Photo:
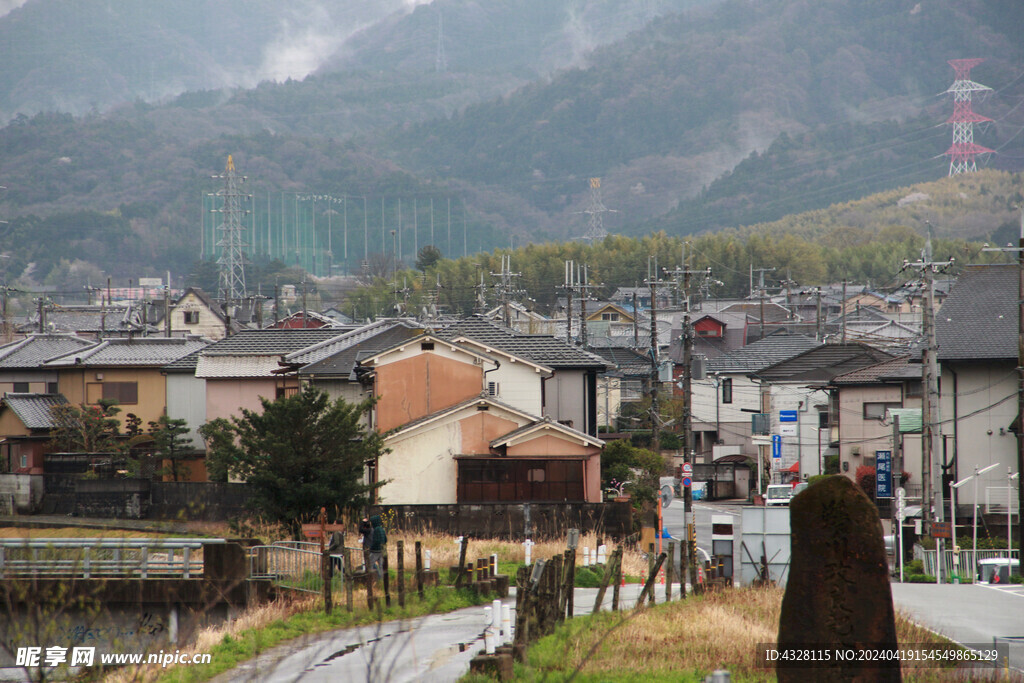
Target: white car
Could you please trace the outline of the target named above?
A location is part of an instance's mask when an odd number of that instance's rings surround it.
[[[767,506],[778,505],[789,505],[791,498],[808,486],[806,483],[799,483],[795,485],[790,484],[768,485],[764,502]]]

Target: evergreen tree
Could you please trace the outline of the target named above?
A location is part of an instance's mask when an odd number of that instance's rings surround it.
[[[226,473],[246,481],[252,490],[252,506],[267,518],[289,528],[297,539],[304,519],[313,519],[322,506],[332,510],[361,508],[369,502],[369,494],[383,482],[365,483],[363,474],[366,462],[374,460],[384,453],[383,437],[379,433],[367,431],[362,418],[370,409],[372,400],[351,404],[339,398],[332,403],[326,393],[314,387],[308,386],[297,394],[274,401],[262,399],[262,413],[243,409],[242,416],[208,423],[200,430],[208,445],[209,469],[215,473]]]

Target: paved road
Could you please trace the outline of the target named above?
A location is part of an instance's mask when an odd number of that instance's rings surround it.
[[[281,683],[299,681],[314,683],[342,681],[355,683],[365,681],[446,683],[457,680],[468,671],[470,661],[483,647],[483,606],[455,611],[444,615],[431,615],[418,619],[329,632],[296,640],[276,648],[214,679],[214,683],[240,683],[254,681],[262,683]],[[574,613],[579,615],[591,613],[596,599],[597,589],[576,589],[574,597]],[[634,605],[640,589],[639,585],[629,584],[621,590],[620,605],[626,609]],[[601,606],[610,610],[612,593],[609,589]],[[657,602],[663,602],[664,587],[656,586]],[[515,601],[514,594],[503,603],[514,605]],[[678,585],[673,588],[673,596],[678,599]]]
[[[997,639],[1009,642],[1010,666],[1024,671],[1024,586],[989,587],[985,585],[909,584],[893,583],[892,588],[894,604],[898,609],[908,613],[914,620],[960,643],[971,645],[990,645]]]

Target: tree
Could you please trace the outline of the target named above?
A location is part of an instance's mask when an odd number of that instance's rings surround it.
[[[440,249],[433,245],[425,245],[418,250],[417,257],[415,265],[416,269],[424,272],[435,265],[443,257]]]
[[[297,394],[274,401],[262,399],[262,413],[243,409],[241,417],[209,422],[200,431],[210,447],[208,458],[210,471],[219,474],[225,473],[246,481],[251,489],[253,506],[267,518],[289,528],[297,539],[304,519],[310,519],[322,508],[355,510],[369,503],[369,494],[384,482],[364,483],[364,465],[386,452],[381,434],[367,431],[362,419],[372,406],[372,399],[353,405],[339,398],[332,403],[323,390],[308,386]]]
[[[150,434],[153,440],[154,454],[158,458],[167,462],[168,466],[157,473],[171,475],[174,481],[178,481],[180,460],[190,452],[191,441],[185,437],[189,430],[186,419],[171,419],[162,414],[158,420],[149,422]]]
[[[52,433],[52,443],[58,451],[72,453],[120,453],[125,445],[120,438],[120,423],[116,416],[120,411],[113,400],[101,399],[97,405],[78,405],[64,404],[53,406],[51,410],[56,426]]]
[[[625,484],[625,490],[631,494],[635,507],[655,501],[659,490],[659,478],[665,467],[664,458],[652,451],[635,447],[626,440],[616,440],[607,445],[601,455],[602,477],[602,488],[606,489]]]

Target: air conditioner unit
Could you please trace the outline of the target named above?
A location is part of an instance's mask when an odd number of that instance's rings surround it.
[[[852,446],[851,449],[851,454],[855,456],[860,456],[861,454],[861,450],[860,446]]]

